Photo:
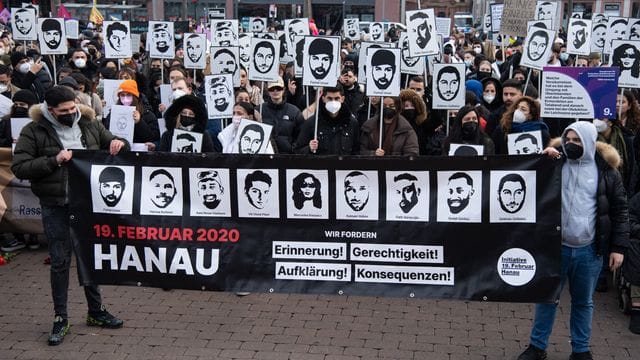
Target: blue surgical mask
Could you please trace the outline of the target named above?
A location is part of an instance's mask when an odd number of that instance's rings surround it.
[[[561,52],[559,57],[561,61],[567,61],[569,57],[569,54],[565,52]]]

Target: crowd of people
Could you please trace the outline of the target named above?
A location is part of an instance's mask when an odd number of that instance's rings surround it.
[[[103,149],[115,154],[132,146],[109,132],[110,116],[104,97],[104,79],[124,79],[115,92],[114,105],[135,106],[133,143],[143,143],[147,151],[172,151],[175,129],[203,134],[201,152],[237,153],[233,141],[242,118],[272,126],[269,151],[278,154],[398,156],[463,156],[449,151],[455,143],[481,146],[485,155],[508,155],[507,136],[522,133],[520,154],[542,153],[563,159],[562,201],[563,227],[563,281],[567,276],[571,285],[573,359],[588,359],[593,289],[606,290],[605,269],[617,270],[624,261],[625,276],[632,284],[631,332],[640,333],[640,262],[638,243],[640,236],[640,171],[640,111],[638,90],[624,90],[619,96],[617,117],[610,119],[583,119],[541,118],[537,72],[519,66],[523,47],[521,39],[497,49],[484,34],[455,32],[442,46],[441,63],[464,63],[466,70],[466,105],[454,112],[432,108],[432,83],[427,70],[424,75],[402,75],[403,88],[397,97],[368,97],[357,76],[365,60],[358,57],[359,42],[343,37],[340,55],[340,73],[335,86],[316,89],[304,87],[294,71],[294,62],[279,64],[279,80],[262,83],[250,81],[246,68],[240,67],[240,86],[234,89],[233,117],[226,119],[208,119],[204,79],[216,64],[208,64],[204,70],[185,69],[183,43],[176,35],[174,59],[153,59],[144,51],[145,35],[130,59],[111,59],[103,57],[104,43],[99,26],[88,25],[77,40],[68,39],[68,55],[41,56],[37,42],[14,41],[9,30],[0,35],[0,94],[14,101],[10,112],[0,120],[0,142],[6,147],[16,146],[12,169],[18,178],[31,180],[32,189],[42,202],[45,234],[50,247],[52,279],[56,317],[49,344],[59,345],[67,331],[66,292],[71,249],[68,233],[66,171],[63,164],[72,158],[72,149]],[[556,304],[544,304],[537,308],[531,345],[520,359],[544,359]],[[601,53],[568,57],[562,32],[554,42],[549,64],[553,66],[604,66]],[[121,327],[123,322],[104,310],[97,290],[88,286],[89,324],[111,327]],[[25,127],[15,145],[11,135],[10,119],[29,117],[34,121]],[[37,243],[25,241],[24,234],[17,234],[3,244],[2,251],[15,251]],[[160,87],[163,83],[171,86],[170,104],[162,103]],[[387,42],[398,41],[400,31],[392,27],[384,37]],[[542,143],[527,133],[540,130]],[[315,92],[320,91],[317,105]]]

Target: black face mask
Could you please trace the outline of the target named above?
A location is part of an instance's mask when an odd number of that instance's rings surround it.
[[[195,124],[195,117],[187,116],[180,115],[180,122],[182,126],[187,127]]]
[[[401,114],[404,118],[410,121],[415,121],[417,114],[417,113],[416,109],[406,109],[402,111]]]
[[[386,108],[383,109],[383,114],[384,118],[389,119],[391,119],[395,117],[397,113],[398,112],[394,109]]]
[[[570,159],[575,160],[576,160],[583,156],[584,151],[583,147],[580,146],[573,143],[566,143],[564,146],[566,156]]]
[[[72,126],[75,119],[77,115],[77,113],[72,113],[70,114],[58,115],[57,118],[58,122],[59,122],[64,125],[70,127]]]
[[[477,75],[477,79],[480,80],[487,78],[491,76],[491,72],[488,72],[478,71]]]
[[[13,106],[12,115],[12,117],[20,118],[29,117],[28,114],[28,109],[27,109],[23,107]]]
[[[462,139],[467,141],[472,140],[473,140],[477,132],[477,128],[478,124],[475,122],[468,122],[462,125],[462,131],[461,136],[462,134]]]

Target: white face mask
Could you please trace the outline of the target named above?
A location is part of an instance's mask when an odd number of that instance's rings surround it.
[[[28,73],[30,69],[31,64],[29,63],[24,63],[19,66],[18,71],[24,74]]]
[[[477,54],[481,54],[482,50],[481,48],[475,47],[477,48],[473,48],[474,52]]]
[[[342,103],[334,100],[335,101],[330,101],[325,104],[325,106],[326,110],[332,114],[336,114],[340,111]]]
[[[520,109],[516,109],[513,115],[513,123],[522,123],[526,121],[526,116]]]
[[[602,133],[606,131],[608,128],[607,122],[603,120],[598,119],[594,119],[593,122],[594,126],[595,126],[598,133]]]
[[[0,49],[0,56],[1,56],[6,54],[6,51],[4,47],[3,47],[1,48]]]
[[[74,65],[78,68],[84,68],[86,65],[86,60],[82,58],[78,58],[74,60]]]
[[[0,93],[3,93],[7,91],[8,90],[8,86],[4,84],[0,84]]]
[[[485,94],[484,93],[483,98],[488,104],[491,104],[495,99],[495,95]]]
[[[188,95],[183,90],[177,90],[173,91],[172,96],[172,101],[174,101],[181,97],[185,95]]]

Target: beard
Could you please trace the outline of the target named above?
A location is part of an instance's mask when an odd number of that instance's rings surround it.
[[[205,195],[203,198],[203,204],[206,208],[211,209],[215,209],[220,204],[221,200],[216,197],[218,196],[212,195]]]
[[[327,76],[328,72],[328,69],[326,69],[323,67],[319,67],[315,68],[311,68],[313,69],[311,71],[313,76],[317,79],[323,79]]]
[[[463,211],[468,205],[470,200],[468,196],[467,198],[461,199],[447,199],[447,203],[452,214],[457,214]]]
[[[106,196],[102,196],[102,198],[105,204],[109,207],[113,207],[117,205],[120,199],[121,198],[114,196],[116,195],[108,195]]]
[[[228,107],[229,106],[229,102],[225,101],[227,100],[223,98],[224,99],[214,99],[214,106],[217,110],[221,112],[225,111]]]
[[[156,44],[156,49],[160,52],[164,53],[168,51],[169,49],[169,45],[165,42],[161,42]]]
[[[379,89],[386,89],[390,86],[391,82],[390,80],[385,77],[382,77],[378,79],[374,79],[374,82]]]

